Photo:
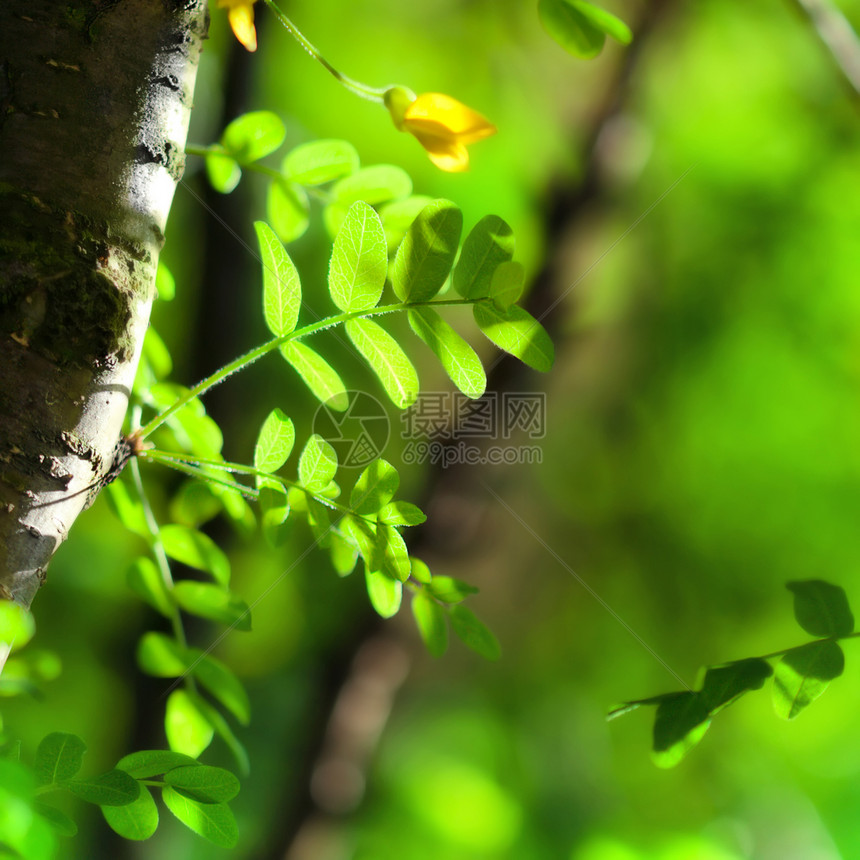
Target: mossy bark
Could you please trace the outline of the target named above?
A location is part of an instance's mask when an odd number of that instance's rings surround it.
[[[207,25],[206,0],[2,0],[0,7],[0,597],[28,606],[45,577],[47,565],[79,513],[92,501],[113,461],[155,289],[155,271],[173,191],[183,169],[183,153],[197,64]]]

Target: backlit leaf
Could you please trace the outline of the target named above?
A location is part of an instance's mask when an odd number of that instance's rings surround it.
[[[546,372],[551,368],[554,360],[554,348],[551,339],[541,324],[525,310],[517,306],[502,308],[488,301],[473,305],[473,311],[476,322],[486,337],[500,348],[516,357],[535,370]]]
[[[464,298],[480,298],[489,295],[493,274],[498,266],[512,258],[515,244],[513,233],[509,225],[498,216],[488,215],[481,219],[470,232],[464,241],[459,260],[453,272],[453,288]]]
[[[658,766],[666,768],[675,766],[702,737],[710,725],[709,713],[705,702],[699,693],[688,691],[663,696],[657,708],[653,732],[653,759]]]
[[[282,144],[287,132],[283,123],[277,115],[269,111],[254,111],[242,115],[233,120],[226,128],[220,142],[230,154],[243,163],[253,162],[273,152]]]
[[[217,803],[226,802],[233,798],[239,792],[240,786],[238,779],[229,771],[222,768],[202,765],[204,766],[180,767],[166,773],[164,779],[166,783],[176,789],[182,794],[196,801],[203,803]]]
[[[824,692],[832,680],[840,676],[844,670],[844,655],[840,646],[831,640],[810,643],[787,651],[776,665],[773,687],[773,700],[776,713],[781,717],[788,720],[793,719]]]
[[[183,754],[169,750],[141,750],[124,756],[116,765],[118,769],[123,770],[136,779],[144,779],[160,775],[176,767],[184,767],[196,764],[195,759]]]
[[[362,200],[370,205],[374,205],[407,197],[412,192],[412,180],[402,168],[385,164],[366,167],[339,181],[332,188],[332,197],[340,206],[347,207],[357,201]]]
[[[187,797],[168,785],[162,792],[162,798],[168,809],[184,824],[191,830],[219,847],[231,848],[238,843],[238,830],[233,813],[225,803],[200,803]]]
[[[468,647],[487,659],[494,661],[499,659],[501,655],[501,647],[496,637],[470,610],[463,606],[458,605],[448,608],[448,615],[453,631]]]
[[[307,186],[316,186],[351,174],[358,170],[360,162],[358,153],[353,145],[347,141],[335,139],[320,139],[299,145],[285,156],[281,170],[294,182]]]
[[[448,645],[448,630],[444,610],[422,590],[414,595],[411,608],[420,634],[430,654],[435,657],[441,657],[446,652]]]
[[[285,243],[290,243],[301,237],[308,230],[310,206],[307,194],[302,187],[281,179],[276,179],[269,184],[266,209],[267,219],[280,240]]]
[[[433,309],[425,307],[408,311],[409,324],[413,331],[436,355],[448,376],[459,390],[468,397],[474,399],[480,397],[486,389],[486,375],[480,359],[470,345]]]
[[[328,281],[330,293],[336,306],[344,311],[366,310],[376,306],[384,288],[388,265],[387,248],[381,221],[377,213],[366,203],[359,201],[352,205],[335,239],[331,256]]]
[[[319,435],[313,434],[307,441],[299,459],[299,478],[303,486],[311,492],[316,492],[325,488],[333,479],[337,470],[337,456],[332,446]]]
[[[217,621],[239,630],[247,631],[251,629],[251,616],[247,603],[222,586],[186,580],[176,583],[173,593],[178,606],[187,612],[210,620]]]
[[[394,262],[392,277],[392,286],[396,295],[404,302],[420,302],[432,299],[441,288],[449,275],[459,244],[463,221],[461,210],[451,201],[439,199],[428,204],[418,215],[410,226],[397,252]]]
[[[139,641],[137,649],[137,661],[143,671],[155,677],[178,677],[186,671],[188,664],[187,649],[183,648],[176,640],[164,633],[150,631],[144,634]]]
[[[242,173],[240,166],[235,159],[228,155],[216,154],[207,154],[205,160],[206,172],[211,185],[217,191],[224,194],[230,193],[239,183]]]
[[[192,668],[192,673],[202,686],[243,724],[247,725],[250,719],[250,704],[248,695],[238,677],[223,663],[210,655],[196,652]]]
[[[147,557],[138,557],[132,564],[127,572],[127,582],[130,589],[139,597],[146,601],[158,612],[168,618],[172,617],[174,607],[170,593],[165,583],[161,572],[153,560]]]
[[[274,231],[264,222],[258,221],[254,224],[257,235],[261,254],[263,275],[263,310],[266,323],[270,331],[277,336],[289,334],[294,330],[301,305],[301,288],[300,279],[295,266]]]
[[[382,573],[365,570],[367,590],[371,605],[382,618],[392,618],[399,610],[402,598],[402,583]]]
[[[404,409],[414,403],[418,396],[419,384],[417,373],[397,341],[383,328],[370,319],[351,319],[345,323],[345,329],[350,339],[376,374],[393,403],[400,409]]]
[[[169,745],[172,750],[197,758],[210,745],[214,732],[212,723],[201,711],[197,701],[184,689],[175,689],[170,694],[167,701],[165,717],[165,729]]]
[[[170,557],[193,568],[207,572],[221,585],[228,585],[230,578],[230,563],[224,552],[206,535],[199,531],[176,524],[169,524],[161,527],[160,536],[166,553]]]
[[[296,371],[317,399],[328,407],[336,411],[344,411],[348,407],[349,399],[345,385],[334,369],[317,353],[305,344],[297,341],[290,341],[281,345],[280,350],[282,356]]]
[[[149,790],[142,786],[138,798],[131,803],[121,806],[101,806],[104,818],[110,827],[123,838],[134,841],[146,840],[154,834],[157,829],[159,818],[158,810],[154,800]]]
[[[350,495],[350,507],[356,514],[363,515],[376,514],[382,507],[390,502],[399,487],[400,479],[397,471],[390,463],[378,457],[364,469],[357,480]]]
[[[279,470],[290,456],[295,440],[295,429],[292,421],[281,409],[275,408],[265,419],[258,436],[254,452],[254,467],[261,471],[273,473]]]

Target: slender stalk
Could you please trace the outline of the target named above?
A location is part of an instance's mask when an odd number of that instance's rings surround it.
[[[234,373],[238,372],[285,343],[302,338],[353,319],[366,318],[427,306],[432,307],[476,304],[474,299],[450,299],[446,300],[391,304],[366,310],[341,313],[295,330],[289,334],[276,337],[260,345],[240,356],[194,386],[164,411],[157,415],[134,434],[140,439],[145,439],[170,417],[196,397],[200,396]]]
[[[335,68],[323,57],[319,51],[278,7],[272,0],[263,0],[296,41],[340,83],[345,87],[359,96],[375,103],[384,104],[384,93],[391,87],[376,88],[370,87],[345,75]]]
[[[816,644],[831,641],[838,641],[860,637],[860,632],[854,632],[844,636],[824,637],[805,644]],[[792,646],[794,647],[784,649],[759,656],[757,659],[768,660],[780,657],[798,647],[804,646]]]

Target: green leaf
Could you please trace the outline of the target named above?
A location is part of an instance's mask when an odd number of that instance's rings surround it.
[[[117,480],[107,485],[107,494],[111,509],[125,528],[137,535],[148,538],[150,533],[142,506],[138,499],[131,496],[126,485],[123,480]],[[2,635],[2,628],[0,628],[0,635]]]
[[[190,767],[180,767],[166,773],[164,779],[166,783],[176,789],[182,794],[201,803],[216,803],[227,802],[237,795],[240,789],[240,783],[233,773],[222,768],[202,765]]]
[[[144,338],[143,355],[149,363],[154,375],[159,379],[169,376],[173,368],[172,360],[168,348],[155,329],[150,326],[147,330]],[[158,272],[163,271],[159,267]]]
[[[281,528],[288,518],[290,511],[286,489],[280,484],[273,480],[265,479],[257,479],[260,486],[258,499],[261,511],[261,525],[264,538],[269,545],[275,548],[282,546],[286,538],[285,530]]]
[[[489,296],[500,307],[506,308],[516,303],[522,294],[525,280],[525,271],[523,265],[516,261],[508,261],[500,264],[494,272],[490,283]]]
[[[293,423],[280,408],[275,408],[265,419],[258,436],[254,453],[254,467],[261,471],[272,473],[277,472],[287,460],[292,450],[295,439],[295,431]]]
[[[419,388],[417,372],[396,340],[380,326],[371,320],[358,318],[345,322],[345,330],[350,339],[376,374],[393,403],[400,409],[406,409],[417,399]]]
[[[699,693],[688,691],[663,696],[658,704],[653,731],[653,760],[659,767],[668,768],[675,766],[695,744],[699,742],[711,724],[706,704]]]
[[[37,785],[51,785],[73,777],[81,768],[84,754],[87,748],[83,740],[75,734],[55,732],[44,737],[38,746],[33,766]]]
[[[189,662],[186,649],[168,635],[158,632],[147,632],[140,639],[137,650],[137,661],[144,672],[155,677],[179,677],[186,672]]]
[[[493,274],[499,265],[510,260],[514,252],[515,240],[510,226],[498,216],[488,215],[481,219],[466,237],[459,259],[453,273],[453,287],[462,297],[473,299],[484,297],[489,294]]]
[[[479,589],[461,580],[447,576],[435,576],[427,586],[427,592],[440,601],[447,604],[458,604],[470,596],[478,593]]]
[[[496,637],[470,610],[462,606],[458,605],[448,608],[448,614],[452,628],[455,633],[468,647],[487,659],[493,661],[498,660],[501,655],[501,647]]]
[[[226,744],[236,760],[240,773],[247,775],[250,770],[248,755],[244,747],[236,737],[226,720],[217,709],[202,697],[194,693],[189,693],[190,698],[200,712],[214,729],[217,734]]]
[[[35,633],[35,622],[33,616],[28,610],[9,600],[0,600],[0,642],[5,643],[12,646],[12,650],[18,650],[28,643]]]
[[[194,615],[226,624],[238,630],[247,631],[251,630],[251,615],[247,603],[222,586],[213,584],[190,581],[181,581],[176,584],[173,591],[176,602],[180,608]]]
[[[353,203],[360,200],[372,205],[408,197],[412,190],[412,181],[408,174],[399,167],[383,164],[364,168],[341,180],[332,187],[332,197],[340,206],[348,207]]]
[[[399,610],[402,598],[402,583],[383,573],[371,571],[367,569],[365,571],[367,591],[373,609],[383,618],[393,617]]]
[[[422,590],[414,595],[411,608],[420,634],[430,654],[435,657],[441,657],[446,652],[448,645],[448,630],[444,610]]]
[[[429,568],[425,562],[415,557],[410,557],[411,567],[411,576],[415,581],[425,585],[429,584],[433,579]]]
[[[704,706],[711,716],[724,708],[746,692],[762,688],[764,681],[773,674],[773,669],[766,660],[759,658],[750,658],[707,669],[700,694]]]
[[[263,272],[263,310],[266,323],[270,331],[278,337],[291,333],[295,327],[301,305],[301,285],[299,275],[295,266],[274,231],[264,222],[258,221],[254,224],[257,235],[261,253]]]
[[[298,469],[300,482],[308,491],[315,492],[323,490],[333,479],[337,470],[337,456],[333,447],[318,434],[313,434],[307,441],[300,456]]]
[[[240,166],[235,159],[227,155],[215,154],[208,154],[205,158],[206,171],[210,183],[215,190],[224,194],[230,193],[239,183],[242,173]]]
[[[379,458],[369,464],[362,472],[356,482],[350,495],[350,507],[357,515],[371,515],[375,514],[392,499],[399,486],[400,480],[397,470],[389,463],[383,459]]]
[[[308,230],[310,206],[307,194],[303,188],[281,179],[277,179],[270,183],[267,195],[267,219],[281,241],[285,243],[289,243],[301,237]]]
[[[187,767],[197,764],[194,758],[171,750],[141,750],[127,755],[120,759],[116,766],[136,779],[145,779],[163,774],[177,767]]]
[[[377,540],[383,571],[393,578],[403,582],[409,578],[411,571],[411,566],[405,541],[396,528],[382,523],[377,523]]]
[[[330,543],[330,538],[332,530],[332,525],[330,509],[313,496],[307,496],[308,522],[316,539],[319,546],[324,547],[328,547]]]
[[[231,848],[238,843],[238,829],[232,811],[225,803],[199,803],[187,797],[168,785],[162,792],[162,797],[167,808],[184,824],[191,830],[219,847]]]
[[[117,834],[126,839],[134,841],[142,841],[148,839],[156,832],[159,821],[158,809],[149,790],[141,785],[139,796],[131,803],[121,806],[101,806],[102,813],[107,823]]]
[[[433,198],[425,195],[413,195],[405,199],[387,203],[379,207],[379,213],[382,220],[389,251],[396,249],[402,240],[411,224],[425,206],[431,202]]]
[[[114,769],[104,773],[90,778],[64,781],[62,786],[78,797],[87,802],[103,806],[121,806],[132,803],[138,798],[141,792],[141,785],[124,770]]]
[[[347,141],[336,139],[320,139],[300,145],[287,154],[282,165],[282,171],[294,182],[307,186],[317,186],[353,173],[359,169],[360,161],[358,153],[353,145]]]
[[[170,270],[162,260],[159,260],[156,272],[156,288],[159,300],[166,302],[172,301],[175,297],[176,286],[174,277]],[[145,341],[154,330],[149,328],[145,337]],[[156,337],[163,347],[164,344],[160,337]]]
[[[776,666],[773,688],[773,703],[777,715],[787,720],[793,719],[824,692],[832,680],[840,676],[844,670],[844,655],[840,646],[831,640],[810,643],[787,651]]]
[[[195,651],[195,659],[192,671],[194,676],[207,691],[235,716],[240,723],[247,725],[250,720],[250,704],[247,693],[239,679],[227,666],[215,658]]]
[[[502,308],[486,300],[473,306],[473,311],[476,322],[486,337],[500,348],[518,358],[530,367],[541,372],[546,372],[551,368],[554,360],[554,349],[551,339],[541,324],[525,310],[517,306]]]
[[[426,521],[427,517],[417,506],[409,502],[397,500],[383,506],[379,510],[377,516],[379,522],[395,526],[413,526],[421,524]]]
[[[147,557],[137,557],[127,571],[127,583],[130,589],[139,597],[145,601],[163,616],[170,618],[173,613],[173,602],[161,572],[153,560]]]
[[[33,808],[40,816],[48,821],[56,832],[63,836],[72,837],[78,833],[78,829],[76,823],[65,814],[56,808],[39,802],[34,802]]]
[[[377,213],[366,203],[359,201],[352,205],[334,241],[329,270],[328,285],[334,304],[343,311],[359,311],[376,307],[384,287],[388,265],[387,248],[381,221]]]
[[[184,689],[176,689],[171,692],[167,701],[165,717],[165,729],[169,745],[172,750],[197,758],[210,744],[215,731],[208,717],[202,712],[198,701]]]
[[[547,33],[567,51],[573,55],[584,59],[596,57],[601,51],[605,43],[605,38],[607,34],[624,44],[629,44],[632,39],[632,33],[625,23],[606,11],[582,0],[539,0],[538,11],[541,22]]]
[[[196,569],[210,573],[216,582],[225,586],[230,582],[230,563],[223,551],[206,535],[199,531],[176,524],[169,524],[161,527],[160,535],[166,554],[173,559]]]
[[[330,540],[329,551],[333,566],[339,576],[344,577],[350,574],[354,569],[357,561],[358,555],[357,549],[347,540],[334,530],[330,534]]]
[[[797,622],[804,630],[814,636],[829,637],[845,637],[854,631],[854,618],[849,606],[846,594],[842,588],[820,580],[790,581],[786,586],[794,595],[794,611]]]
[[[341,522],[342,527],[347,536],[353,540],[365,564],[366,570],[373,571],[381,569],[382,562],[376,537],[376,527],[363,518],[346,515]]]
[[[277,115],[269,111],[253,111],[237,117],[227,126],[220,141],[227,151],[241,162],[248,163],[261,159],[280,147],[286,135],[286,130],[283,123]]]
[[[486,389],[486,376],[480,359],[471,347],[434,309],[424,307],[408,311],[408,320],[413,332],[430,348],[440,361],[446,373],[458,389],[468,397],[474,399],[480,397]]]
[[[409,228],[397,252],[394,262],[392,277],[392,286],[396,295],[404,302],[418,302],[431,300],[442,287],[449,275],[458,249],[463,222],[462,211],[449,200],[439,199],[428,204],[418,215]]]
[[[350,403],[346,387],[336,371],[315,351],[303,343],[296,341],[291,341],[281,345],[280,350],[282,356],[296,371],[317,399],[335,411],[345,411]]]

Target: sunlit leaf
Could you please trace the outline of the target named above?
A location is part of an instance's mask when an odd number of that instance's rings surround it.
[[[296,371],[317,399],[328,407],[336,411],[343,411],[347,409],[349,401],[346,387],[338,374],[319,354],[305,344],[297,341],[291,341],[281,345],[280,350],[282,356]]]
[[[240,790],[239,780],[229,771],[222,768],[202,765],[204,766],[181,767],[173,769],[166,773],[164,778],[165,782],[187,797],[202,803],[218,803],[230,801]]]
[[[370,319],[351,319],[345,323],[345,329],[350,339],[368,363],[382,384],[395,406],[403,410],[414,403],[418,396],[419,384],[417,373],[397,341],[383,328]]]
[[[458,262],[453,271],[453,287],[464,298],[480,298],[489,295],[493,274],[498,266],[512,258],[515,244],[513,233],[509,225],[498,216],[488,215],[481,219],[465,238]]]
[[[420,302],[432,299],[441,288],[449,275],[457,252],[462,229],[463,219],[460,209],[451,201],[439,199],[428,204],[418,215],[409,228],[396,254],[392,275],[392,286],[396,295],[404,302]]]
[[[223,663],[210,655],[196,652],[191,671],[200,684],[245,726],[250,720],[250,704],[248,695],[238,677]]]
[[[654,723],[652,757],[658,766],[668,768],[675,766],[695,744],[699,742],[710,725],[709,713],[705,702],[699,693],[687,691],[664,696],[658,705]]]
[[[433,198],[425,195],[413,195],[404,199],[384,204],[378,210],[383,223],[389,252],[398,247],[410,225],[427,204],[431,203]]]
[[[192,800],[168,785],[162,792],[162,798],[168,809],[184,824],[191,830],[219,847],[231,848],[238,843],[238,830],[233,813],[225,803],[202,803]]]
[[[147,557],[137,557],[127,571],[127,581],[129,588],[161,614],[168,618],[172,617],[174,606],[168,589],[161,572],[153,560]]]
[[[0,600],[0,642],[11,645],[13,650],[19,649],[28,643],[35,633],[35,623],[32,613],[10,600]]]
[[[367,590],[371,605],[382,618],[392,618],[399,610],[402,598],[402,583],[390,577],[383,573],[375,572],[366,569],[365,573]]]
[[[844,655],[840,646],[831,640],[810,643],[787,651],[776,665],[773,687],[773,700],[776,713],[781,717],[788,720],[793,719],[824,692],[832,680],[840,676],[844,670]]]
[[[414,526],[425,522],[427,518],[421,509],[409,502],[398,500],[389,503],[380,508],[377,514],[378,521],[389,525],[400,526]]]
[[[480,397],[486,389],[486,375],[480,359],[472,348],[435,310],[425,307],[408,311],[409,324],[413,331],[436,355],[448,376],[459,390],[468,397],[474,399]]]
[[[353,145],[347,141],[335,139],[320,139],[299,145],[285,156],[281,170],[294,182],[307,186],[320,185],[353,173],[358,170],[360,162],[358,153]]]
[[[169,557],[196,569],[210,573],[218,584],[228,586],[230,578],[230,563],[225,553],[206,535],[199,531],[176,524],[168,524],[160,528],[160,535],[165,551]]]
[[[371,205],[378,204],[407,197],[412,192],[412,180],[402,168],[385,164],[366,167],[339,181],[332,188],[332,196],[340,206],[349,207],[352,203],[361,200]]]
[[[241,774],[247,775],[251,769],[247,753],[244,746],[238,739],[228,723],[219,710],[212,705],[203,697],[195,693],[189,693],[189,697],[201,715],[203,715],[215,732],[225,743],[232,753]]]
[[[131,803],[121,806],[101,806],[102,812],[107,823],[117,834],[126,839],[134,841],[146,840],[154,834],[157,829],[159,818],[158,810],[154,800],[149,790],[141,786],[139,796]]]
[[[206,172],[211,185],[217,191],[224,194],[228,194],[237,186],[241,178],[242,172],[238,162],[233,158],[227,155],[217,154],[207,154],[205,160]]]
[[[789,582],[786,587],[794,594],[794,611],[797,622],[805,631],[815,636],[826,637],[841,637],[849,635],[854,629],[854,620],[845,592],[841,587],[819,580]]]
[[[337,470],[337,455],[332,446],[318,434],[314,434],[307,440],[299,460],[299,478],[303,486],[311,492],[316,492],[325,488],[333,479]]]
[[[420,634],[430,654],[435,657],[441,657],[446,652],[448,645],[448,631],[444,610],[422,590],[414,595],[411,608]]]
[[[307,194],[302,187],[281,179],[276,179],[269,184],[266,207],[267,219],[280,240],[285,243],[290,243],[301,237],[308,230],[310,206]]]
[[[407,549],[404,539],[397,529],[383,523],[377,523],[377,541],[382,562],[382,571],[402,582],[409,578],[411,571],[411,567]]]
[[[450,604],[456,604],[477,593],[479,589],[461,580],[447,576],[434,576],[431,581],[426,587],[428,593],[443,603]]]
[[[359,201],[352,205],[335,239],[330,262],[328,285],[334,304],[343,311],[354,311],[370,309],[376,306],[384,288],[388,265],[387,247],[381,222],[377,213],[366,203]]]
[[[336,531],[332,531],[330,535],[330,540],[329,551],[333,566],[338,575],[342,577],[349,575],[355,568],[358,556],[358,551],[349,541],[344,538]]]
[[[355,544],[365,564],[366,569],[372,571],[379,570],[382,564],[380,553],[376,538],[376,527],[363,518],[347,515],[341,520],[341,526],[345,533]]]
[[[221,143],[229,153],[244,163],[249,163],[260,159],[274,151],[282,144],[287,132],[283,123],[277,115],[269,111],[254,111],[242,115],[233,120],[226,128],[221,139]]]
[[[383,459],[377,458],[364,469],[356,481],[350,496],[350,507],[356,514],[363,515],[376,514],[382,507],[390,502],[399,487],[400,479],[398,472],[392,465]]]
[[[254,467],[261,471],[273,473],[279,470],[290,456],[295,440],[295,429],[292,421],[281,409],[275,408],[265,419],[258,436],[254,452]]]
[[[429,568],[425,562],[415,557],[410,557],[411,567],[411,576],[418,582],[425,585],[429,584],[433,579]]]
[[[517,306],[502,308],[489,301],[476,303],[473,307],[474,318],[484,335],[501,349],[513,355],[535,370],[546,372],[551,368],[554,360],[554,346],[549,336],[541,324],[525,310]]]
[[[275,233],[265,222],[258,221],[254,224],[257,235],[261,254],[263,275],[263,310],[266,323],[270,331],[277,337],[291,333],[295,327],[301,305],[301,285],[299,276],[295,266]]]
[[[546,31],[554,39],[568,52],[580,58],[592,58],[600,53],[605,43],[606,34],[610,36],[627,45],[632,39],[632,34],[627,26],[619,19],[603,9],[582,0],[539,0],[538,9],[540,20]]]
[[[165,717],[165,729],[169,745],[172,750],[197,758],[210,744],[214,734],[214,728],[208,717],[202,713],[197,701],[184,689],[175,689],[170,694],[167,701]]]
[[[511,260],[500,264],[494,271],[491,281],[488,296],[499,306],[505,308],[509,307],[517,302],[522,294],[525,278],[525,271],[523,265],[517,261]]]
[[[247,603],[222,586],[186,580],[176,583],[173,592],[176,602],[181,609],[192,614],[211,620],[220,622],[238,630],[247,631],[251,629],[251,615]]]
[[[144,634],[139,641],[137,649],[137,661],[143,671],[155,677],[177,677],[185,673],[188,666],[187,650],[174,639],[166,634],[158,632],[151,631]]]
[[[169,750],[141,750],[124,756],[117,764],[117,768],[124,771],[137,779],[145,779],[162,774],[176,767],[185,767],[197,764],[195,759],[181,753]]]

